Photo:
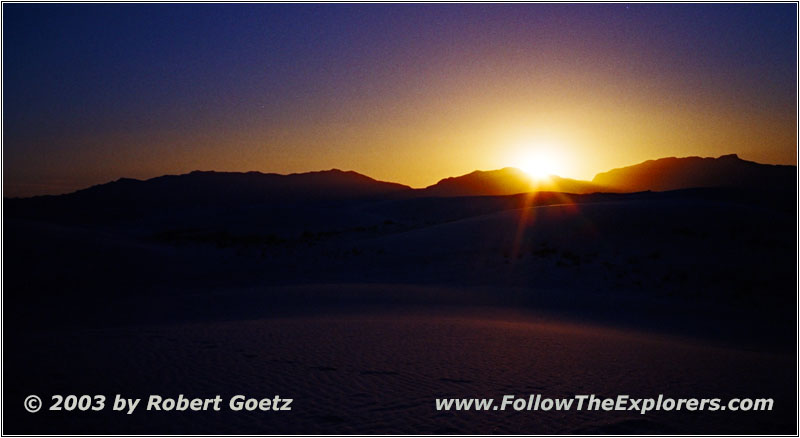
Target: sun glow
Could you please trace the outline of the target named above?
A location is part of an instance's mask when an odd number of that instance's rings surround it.
[[[557,148],[551,145],[537,144],[522,148],[516,160],[515,166],[526,173],[534,179],[546,179],[553,175],[560,175],[563,170],[563,163]]]

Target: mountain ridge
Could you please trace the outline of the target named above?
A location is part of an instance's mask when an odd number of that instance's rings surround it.
[[[751,188],[758,189],[783,188],[796,185],[796,166],[766,164],[740,159],[737,154],[729,154],[716,157],[668,157],[656,159],[599,173],[593,178],[592,182],[615,191],[632,192],[649,190],[662,191],[692,188],[720,187]]]
[[[409,197],[503,196],[536,191],[559,192],[581,194],[604,192],[618,193],[646,191],[664,191],[700,187],[747,187],[758,189],[776,186],[784,189],[795,181],[797,166],[764,164],[740,159],[736,153],[717,157],[668,157],[656,159],[599,173],[590,182],[553,175],[546,179],[534,179],[519,169],[511,167],[493,170],[477,170],[463,175],[444,178],[426,188],[415,188],[397,183],[378,180],[352,170],[333,169],[289,174],[267,173],[257,171],[237,172],[206,170],[196,170],[182,174],[168,174],[147,179],[123,178],[60,195],[42,195],[24,198],[14,197],[5,199],[37,202],[77,200],[121,204],[125,202],[167,204],[202,203],[266,202],[280,200],[325,200]]]
[[[426,194],[432,196],[502,196],[537,191],[561,192],[581,194],[599,192],[602,188],[590,182],[562,177],[555,175],[539,179],[531,177],[523,171],[512,167],[508,167],[496,170],[483,171],[477,170],[461,176],[444,178],[435,184],[421,190]]]

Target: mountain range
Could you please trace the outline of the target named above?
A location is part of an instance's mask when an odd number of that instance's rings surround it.
[[[54,208],[63,203],[112,207],[123,206],[129,209],[134,207],[237,205],[270,202],[292,203],[428,197],[500,196],[536,191],[559,192],[578,194],[606,192],[617,193],[648,191],[662,191],[706,187],[724,187],[789,190],[795,188],[797,166],[787,165],[769,165],[743,160],[736,155],[726,155],[716,158],[663,158],[600,173],[590,182],[553,176],[546,179],[533,179],[522,171],[511,167],[492,171],[477,171],[457,177],[446,178],[426,188],[414,189],[405,185],[377,180],[352,171],[331,170],[283,175],[273,173],[196,171],[181,175],[167,175],[146,180],[124,178],[64,195],[12,199],[27,205],[47,205]]]
[[[740,159],[735,153],[714,158],[689,157],[685,158],[666,158],[651,160],[632,166],[615,169],[596,175],[591,183],[617,192],[664,191],[687,188],[708,187],[784,189],[794,188],[796,180],[796,166],[784,165],[768,165]]]

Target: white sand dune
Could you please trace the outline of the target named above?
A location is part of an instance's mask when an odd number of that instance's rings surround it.
[[[128,416],[117,413],[24,413],[21,402],[5,413],[16,419],[5,433],[188,433],[361,433],[372,434],[399,433],[794,433],[793,356],[722,348],[674,337],[666,337],[540,318],[475,310],[457,312],[380,312],[356,314],[71,331],[66,333],[39,332],[16,341],[27,343],[28,355],[5,363],[6,399],[11,404],[30,393],[119,393],[138,398],[148,395],[208,397],[241,394],[260,398],[278,395],[295,399],[292,412],[187,412],[157,413],[140,411]],[[436,397],[501,397],[506,394],[568,397],[577,394],[686,397],[774,397],[774,412],[665,412],[641,414],[624,412],[437,412],[433,406]]]
[[[256,208],[239,224],[238,215],[173,217],[98,226],[7,221],[4,308],[4,372],[4,433],[363,433],[681,433],[795,433],[795,284],[794,209],[669,194],[616,201],[518,209],[520,199],[430,199],[289,211]],[[663,412],[644,415],[626,412],[436,412],[436,397],[570,396],[593,393],[602,396],[697,398],[774,398],[774,412]],[[209,413],[25,413],[21,402],[29,393],[46,397],[53,393],[177,397],[281,396],[296,399],[292,413]]]

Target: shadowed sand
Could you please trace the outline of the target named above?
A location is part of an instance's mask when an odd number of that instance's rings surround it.
[[[261,398],[277,395],[294,399],[292,412],[228,412],[195,412],[147,413],[141,408],[131,416],[112,412],[71,414],[44,412],[31,416],[15,404],[5,415],[18,418],[5,433],[111,433],[122,430],[131,433],[496,433],[525,434],[562,433],[790,433],[794,427],[794,356],[724,348],[697,341],[607,328],[508,311],[473,309],[450,311],[379,312],[237,321],[76,330],[65,333],[37,332],[16,341],[27,343],[28,355],[6,363],[7,400],[22,400],[26,394],[119,393],[129,397],[145,397],[153,392],[166,397],[208,397],[241,394]],[[652,412],[645,415],[631,412],[437,412],[433,401],[438,397],[501,397],[506,394],[569,397],[578,393],[605,396],[658,397],[689,398],[774,397],[774,412]]]
[[[441,199],[430,198],[277,205],[201,206],[136,211],[118,210],[96,202],[97,215],[76,207],[63,217],[17,215],[4,222],[4,268],[4,433],[371,433],[677,433],[795,433],[796,211],[787,194],[721,190],[688,190],[679,192],[576,196],[549,194]],[[501,397],[505,395],[567,397],[579,394],[641,398],[774,398],[772,412],[534,412],[436,412],[436,397]],[[282,396],[295,399],[292,412],[194,412],[79,413],[24,412],[22,402],[29,393],[47,397],[55,393],[178,397]]]

